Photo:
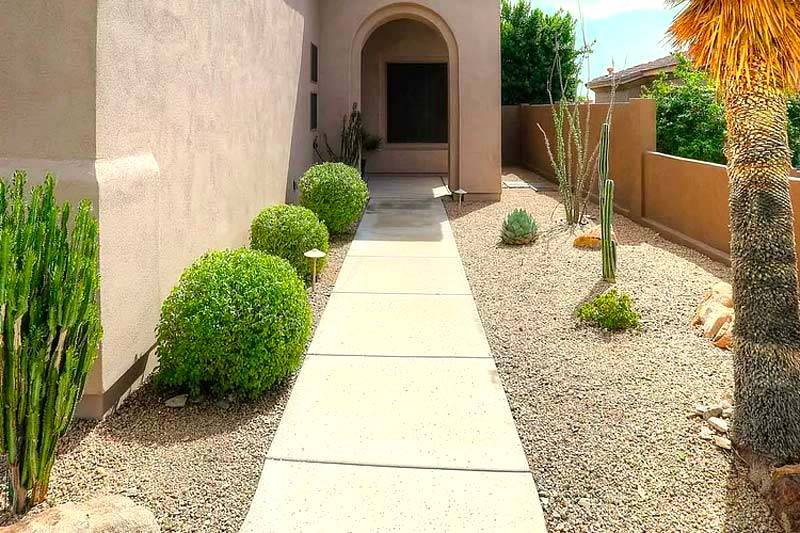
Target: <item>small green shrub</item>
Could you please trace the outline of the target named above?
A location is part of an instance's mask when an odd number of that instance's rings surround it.
[[[538,232],[536,222],[528,212],[522,209],[515,209],[508,214],[504,221],[501,234],[501,239],[504,244],[511,245],[523,245],[528,244],[536,240]]]
[[[640,327],[640,316],[633,308],[633,302],[627,294],[618,292],[615,288],[604,293],[597,296],[590,302],[580,306],[577,312],[578,318],[582,321],[610,331],[622,331]]]
[[[312,211],[301,206],[287,205],[277,205],[265,209],[253,220],[251,227],[251,247],[255,250],[286,259],[295,269],[302,279],[308,279],[312,273],[311,264],[304,254],[310,250],[315,248],[327,253],[329,249],[329,237],[327,228]],[[327,260],[323,259],[317,262],[317,271],[321,272]]]
[[[359,219],[366,205],[368,197],[368,192],[366,184],[361,178],[357,169],[341,163],[324,163],[310,168],[301,179],[299,185],[301,193],[300,203],[315,213],[325,224],[330,232],[335,234],[345,232]]]
[[[199,259],[184,272],[177,285],[163,304],[157,332],[157,342],[160,366],[154,382],[162,388],[185,390],[194,395],[206,392],[216,396],[234,393],[247,398],[257,398],[299,367],[311,329],[311,312],[304,285],[288,261],[251,250],[241,249],[211,252]]]

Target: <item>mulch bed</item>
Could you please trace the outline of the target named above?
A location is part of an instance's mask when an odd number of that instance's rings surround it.
[[[574,313],[579,305],[608,287],[601,280],[600,252],[576,250],[569,232],[552,230],[563,216],[554,193],[539,194],[528,190],[504,190],[502,203],[466,203],[461,211],[450,202],[447,208],[460,251],[543,504],[549,530],[579,532],[618,531],[631,532],[780,532],[765,504],[748,483],[744,466],[733,454],[699,438],[702,421],[690,416],[696,403],[716,403],[733,388],[732,356],[694,334],[688,324],[705,291],[719,280],[729,280],[730,269],[695,252],[662,239],[654,232],[617,215],[614,228],[620,241],[618,288],[630,294],[643,318],[643,328],[635,333],[611,334],[577,324]],[[506,247],[498,244],[502,218],[517,206],[529,210],[547,236],[529,247]]]

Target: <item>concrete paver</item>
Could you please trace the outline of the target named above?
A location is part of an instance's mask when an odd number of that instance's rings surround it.
[[[306,361],[295,387],[316,393],[292,395],[269,452],[271,458],[354,464],[528,472],[528,465],[492,358],[456,360],[441,358],[312,357]]]
[[[471,295],[470,287],[461,260],[456,257],[433,258],[428,257],[417,258],[411,257],[400,260],[395,257],[365,257],[351,256],[346,259],[339,273],[334,292],[349,293],[379,293],[448,295]]]
[[[473,357],[490,357],[490,350],[472,295],[359,294],[333,293],[330,298],[309,349],[310,354],[339,355]]]
[[[541,509],[530,495],[536,492],[532,477],[527,473],[507,473],[364,467],[344,465],[267,461],[257,493],[272,504],[268,507],[254,508],[242,530],[248,533],[274,533],[290,531],[341,531],[364,533],[405,531],[412,532],[449,532],[466,531],[486,533],[545,531]]]

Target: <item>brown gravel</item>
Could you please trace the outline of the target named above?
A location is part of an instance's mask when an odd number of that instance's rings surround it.
[[[526,190],[505,190],[501,203],[467,203],[460,213],[452,204],[447,206],[454,232],[534,477],[547,504],[545,510],[549,530],[580,532],[779,532],[766,507],[745,478],[742,462],[698,437],[702,422],[688,417],[695,403],[715,403],[732,390],[732,357],[694,334],[687,325],[704,291],[716,281],[729,279],[729,269],[695,252],[663,240],[656,234],[618,215],[615,228],[620,240],[618,286],[633,297],[645,323],[641,332],[612,335],[577,325],[573,315],[577,305],[606,288],[601,281],[601,254],[573,249],[569,233],[556,233],[529,247],[514,248],[498,246],[501,220],[511,208],[527,208],[543,228],[552,227],[560,213],[555,196]]]
[[[164,407],[165,399],[147,385],[130,396],[118,411],[101,422],[77,421],[62,441],[59,456],[52,474],[49,503],[58,504],[68,501],[79,501],[107,494],[122,494],[153,510],[164,532],[237,532],[243,522],[256,489],[262,467],[294,382],[293,377],[264,398],[253,403],[234,403],[226,408],[209,401],[177,410]],[[328,266],[321,276],[311,300],[316,325],[326,304],[353,236],[348,235],[332,239]],[[4,498],[6,473],[4,468],[0,480]],[[0,516],[0,524],[10,521],[10,517],[5,513]]]

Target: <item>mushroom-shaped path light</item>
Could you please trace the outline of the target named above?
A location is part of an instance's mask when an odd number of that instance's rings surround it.
[[[458,207],[460,213],[462,202],[464,198],[467,193],[468,192],[461,188],[460,188],[452,193],[458,197]]]
[[[317,272],[317,264],[319,259],[326,257],[326,254],[320,250],[315,248],[309,251],[305,252],[304,256],[313,262],[312,277],[312,291],[314,291],[316,282]]]

